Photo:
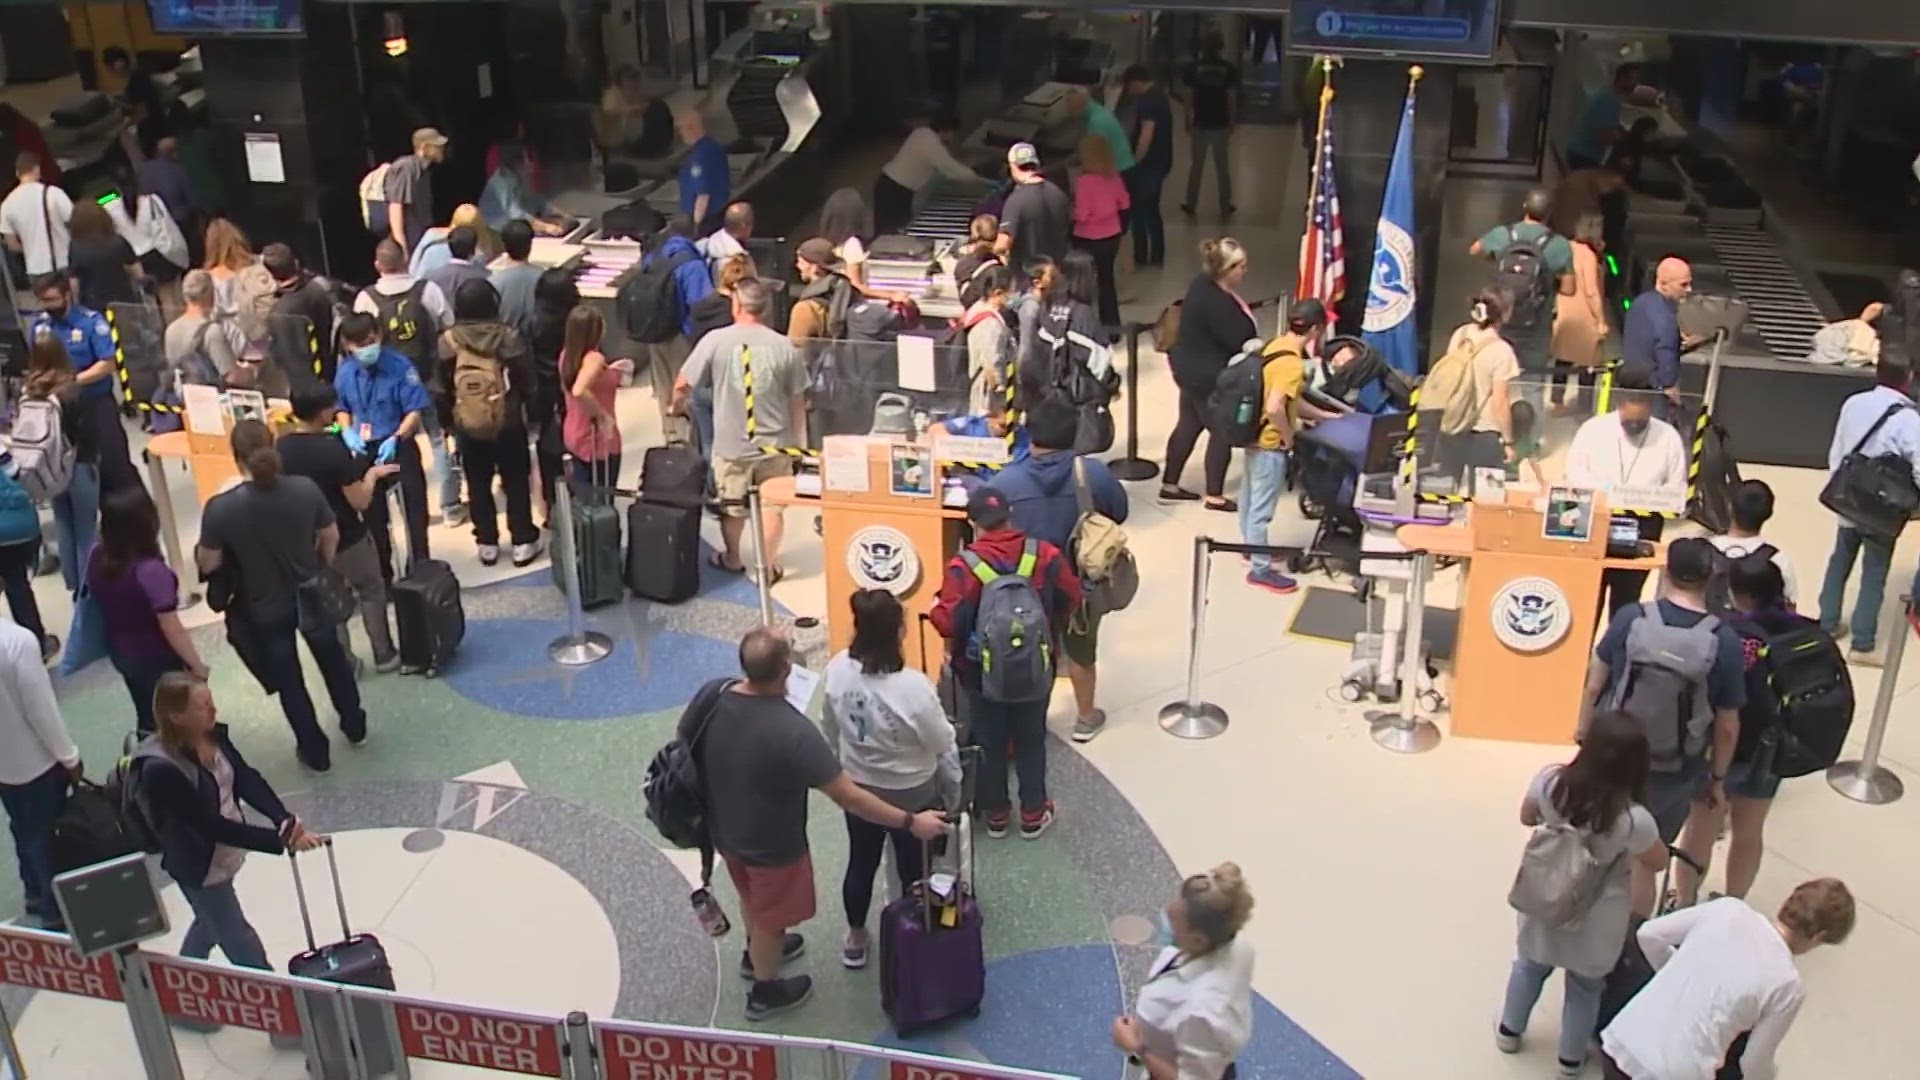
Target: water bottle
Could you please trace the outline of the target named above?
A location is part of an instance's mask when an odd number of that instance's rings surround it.
[[[690,903],[698,921],[703,929],[713,938],[723,937],[731,931],[730,922],[723,908],[716,898],[704,887],[691,892]]]
[[[1254,417],[1255,402],[1249,399],[1243,399],[1236,408],[1236,424],[1243,425],[1251,423]]]

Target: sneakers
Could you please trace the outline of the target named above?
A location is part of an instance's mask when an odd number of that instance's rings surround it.
[[[1089,716],[1077,719],[1071,731],[1071,739],[1077,743],[1091,742],[1103,729],[1107,718],[1103,710],[1095,708]]]
[[[850,931],[842,944],[841,962],[844,967],[851,970],[858,970],[867,967],[870,943],[870,939],[866,934]]]
[[[1297,581],[1269,567],[1264,570],[1249,571],[1245,579],[1247,584],[1280,595],[1295,593],[1299,587]]]
[[[1557,1080],[1577,1080],[1584,1070],[1585,1064],[1584,1060],[1577,1062],[1569,1062],[1563,1059],[1557,1059],[1557,1067],[1556,1076]]]
[[[369,732],[363,721],[361,726],[354,730],[349,730],[344,727],[340,729],[350,746],[357,748],[364,746],[368,740]]]
[[[477,550],[480,563],[484,566],[490,567],[496,565],[500,557],[500,547],[496,544],[479,544]]]
[[[784,967],[804,955],[805,949],[805,939],[800,933],[790,932],[784,936],[780,964]],[[743,979],[751,980],[755,978],[749,954],[743,949],[740,965],[740,974]]]
[[[745,1007],[745,1018],[749,1021],[761,1021],[798,1007],[810,997],[812,990],[812,980],[807,974],[764,982],[756,982],[748,994]]]
[[[1022,839],[1027,840],[1037,839],[1054,821],[1054,810],[1051,803],[1038,812],[1021,811],[1020,831]]]
[[[996,839],[1005,837],[1008,833],[1011,815],[1006,811],[997,811],[984,814],[988,836]]]
[[[542,553],[543,547],[539,540],[531,543],[515,544],[511,550],[512,563],[516,567],[524,567],[535,561]]]
[[[374,670],[379,673],[390,673],[396,671],[400,666],[400,657],[397,651],[384,658],[376,657],[374,661]]]
[[[1521,1036],[1506,1029],[1504,1025],[1496,1025],[1495,1045],[1502,1053],[1511,1054],[1518,1053],[1522,1046]]]

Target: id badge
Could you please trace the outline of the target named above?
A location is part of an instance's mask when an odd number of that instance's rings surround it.
[[[362,442],[368,442],[372,440],[373,436],[371,425],[363,422],[359,427],[359,431]]]

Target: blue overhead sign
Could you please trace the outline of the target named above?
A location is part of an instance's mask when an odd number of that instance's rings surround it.
[[[1287,47],[1296,52],[1313,53],[1393,55],[1471,60],[1491,60],[1499,35],[1499,0],[1293,0]]]

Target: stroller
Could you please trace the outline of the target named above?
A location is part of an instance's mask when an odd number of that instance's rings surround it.
[[[1309,547],[1289,559],[1289,571],[1298,572],[1315,569],[1358,577],[1363,523],[1352,506],[1375,416],[1356,412],[1308,427],[1299,434],[1295,446],[1295,477],[1300,488],[1299,503],[1302,515],[1319,523]],[[1366,589],[1365,578],[1356,587]]]

